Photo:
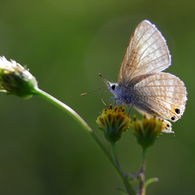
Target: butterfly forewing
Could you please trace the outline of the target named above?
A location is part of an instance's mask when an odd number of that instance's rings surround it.
[[[169,52],[166,42],[164,38],[157,28],[148,21],[144,20],[137,26],[134,32],[131,37],[125,52],[120,68],[119,73],[118,80],[119,84],[120,82],[125,80],[128,82],[133,78],[140,75],[151,73],[156,73],[161,71],[165,69],[169,66],[171,62],[171,58]]]
[[[187,100],[186,96],[187,94],[186,89],[183,82],[177,77],[171,74],[162,72],[150,76],[137,83],[134,87],[135,93],[135,105],[138,109],[150,114],[154,114],[154,113],[163,118],[168,119],[172,121],[176,121],[182,116],[185,109],[186,100]]]

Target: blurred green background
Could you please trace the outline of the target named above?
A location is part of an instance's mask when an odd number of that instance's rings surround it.
[[[104,140],[103,135],[97,128],[95,121],[104,106],[100,99],[101,91],[95,92],[81,99],[80,94],[104,85],[103,80],[97,76],[100,71],[105,76],[116,81],[121,60],[131,34],[138,23],[146,18],[156,25],[166,39],[172,55],[172,65],[167,71],[178,76],[186,83],[188,94],[187,108],[181,120],[173,124],[173,129],[176,133],[176,138],[171,134],[164,134],[149,150],[147,156],[146,178],[157,176],[160,181],[149,186],[146,194],[171,195],[195,194],[195,183],[194,179],[195,171],[195,133],[192,115],[195,108],[195,57],[195,2],[190,0],[166,0],[162,1],[136,0],[100,0],[96,1],[84,0],[52,0],[0,0],[0,55],[4,55],[8,59],[13,59],[23,65],[27,65],[33,75],[37,78],[40,88],[48,92],[67,104],[78,112],[88,123],[109,150],[109,146]],[[17,97],[0,94],[0,121],[1,125],[0,136],[0,195],[74,195],[78,194],[91,195],[119,194],[115,187],[124,188],[117,174],[104,155],[91,138],[72,118],[57,108],[40,98],[34,97],[28,100],[24,100]],[[139,171],[141,162],[141,148],[137,144],[135,138],[130,131],[122,135],[122,139],[117,145],[117,152],[123,171]],[[103,97],[107,103],[111,94],[107,93]],[[138,114],[133,110],[131,115]]]

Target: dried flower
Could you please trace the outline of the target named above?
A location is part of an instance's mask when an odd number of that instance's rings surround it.
[[[115,106],[113,110],[111,105],[107,108],[103,109],[102,113],[101,114],[97,119],[96,122],[99,126],[99,129],[103,131],[106,139],[109,143],[111,142],[115,143],[116,142],[121,138],[121,134],[126,131],[129,128],[130,124],[130,119],[129,115],[125,114],[124,111],[125,110],[124,107],[121,107]]]

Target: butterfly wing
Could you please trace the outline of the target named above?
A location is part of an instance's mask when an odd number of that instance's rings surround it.
[[[172,126],[170,122],[166,120],[163,119],[162,126],[162,132],[170,133],[174,133],[172,130]],[[153,115],[151,115],[143,111],[136,108],[138,112],[140,112],[142,115],[147,116],[145,117],[149,119],[155,116]],[[156,117],[158,118],[162,120],[162,118],[160,117]]]
[[[171,74],[162,72],[161,73],[157,73],[145,78],[137,83],[134,87],[134,98],[135,100],[134,105],[137,110],[142,112],[147,113],[150,115],[156,114],[158,116],[164,119],[167,119],[174,122],[178,120],[183,114],[185,109],[185,105],[187,100],[187,92],[184,83],[177,77]]]
[[[171,63],[171,58],[165,39],[155,26],[148,21],[144,20],[137,26],[134,32],[131,37],[125,52],[120,68],[118,78],[118,83],[125,80],[129,82],[131,79],[137,76],[145,74],[150,74],[157,73],[167,68]]]

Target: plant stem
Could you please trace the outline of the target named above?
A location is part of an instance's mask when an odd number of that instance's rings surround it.
[[[143,146],[142,160],[142,164],[141,169],[139,174],[140,180],[139,191],[139,195],[145,195],[145,184],[144,186],[145,182],[145,176],[146,162],[146,153],[147,149],[144,147]]]
[[[130,193],[128,194],[132,195],[135,195],[135,193],[132,187],[126,179],[123,174],[117,166],[113,161],[111,156],[108,152],[104,146],[95,134],[91,128],[84,120],[84,119],[71,108],[67,105],[57,99],[49,94],[38,88],[35,88],[34,94],[39,96],[43,98],[56,106],[60,108],[76,120],[90,135],[101,149],[103,152],[107,157],[110,162],[114,167],[117,172],[123,181],[126,187],[129,191]]]
[[[145,174],[146,162],[146,153],[147,149],[145,148],[143,148],[142,160],[142,164],[141,171],[144,175]]]
[[[115,143],[113,142],[109,143],[111,144],[111,151],[113,159],[113,161],[115,164],[115,165],[120,172],[122,176],[123,174],[123,178],[124,176],[124,174],[121,169],[116,155],[115,147]],[[124,178],[124,182],[123,180],[126,190],[128,193],[128,194],[132,195],[131,194],[127,186],[126,187],[126,182],[127,182],[125,178]]]
[[[121,173],[122,173],[122,171],[119,165],[118,161],[115,150],[115,143],[113,142],[109,143],[111,144],[111,149],[113,160],[116,166]]]

